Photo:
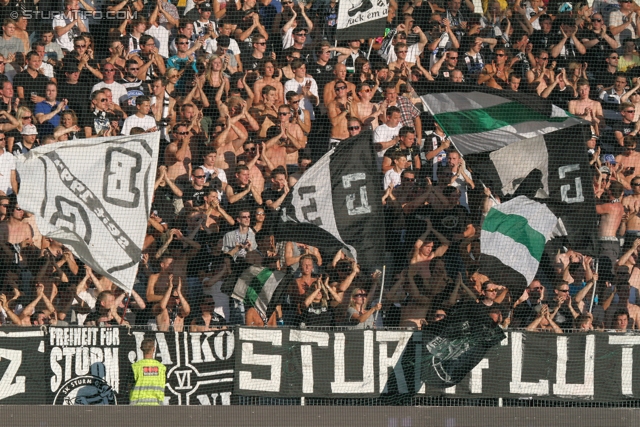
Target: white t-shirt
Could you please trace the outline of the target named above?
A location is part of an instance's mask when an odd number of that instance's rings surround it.
[[[200,168],[205,172],[206,180],[209,180],[209,178],[212,174],[215,171],[213,170],[217,171],[217,177],[221,182],[226,183],[228,182],[227,179],[225,171],[222,169],[218,168],[210,169],[203,165],[202,165],[198,167]],[[218,193],[218,198],[221,202],[222,198],[222,194],[219,190]]]
[[[228,322],[230,315],[229,300],[229,296],[221,291],[221,287],[224,281],[220,281],[216,282],[212,287],[206,287],[211,283],[204,280],[203,285],[203,294],[212,296],[214,300],[215,304],[214,312],[224,317]]]
[[[78,27],[74,26],[73,28],[61,36],[59,37],[56,35],[56,41],[62,49],[69,51],[73,51],[74,48],[73,43],[73,39],[75,35],[80,35],[80,31]],[[52,28],[54,29],[54,34],[56,34],[55,28],[58,27],[64,27],[71,23],[73,20],[65,18],[63,14],[59,14],[54,17],[52,24]],[[89,25],[86,19],[81,18],[84,25],[89,29]]]
[[[284,87],[284,91],[285,95],[288,91],[293,91],[299,94],[303,93],[302,92],[302,87],[309,81],[311,81],[310,92],[319,99],[318,91],[318,87],[316,81],[311,77],[305,77],[304,81],[301,83],[294,79],[289,80],[285,83]],[[309,111],[311,118],[311,120],[315,120],[314,107],[310,100],[308,98],[304,97],[299,107]]]
[[[169,43],[170,33],[165,27],[161,26],[155,26],[151,25],[149,29],[145,31],[145,34],[152,36],[156,45],[159,54],[166,59],[169,57],[169,52],[168,47]]]
[[[374,130],[373,135],[373,142],[378,143],[387,142],[391,140],[395,137],[399,135],[399,132],[402,127],[402,123],[399,123],[394,129],[385,124],[380,125]],[[377,152],[378,160],[378,170],[381,170],[384,156],[385,152],[386,154],[387,148]]]
[[[421,54],[423,49],[420,49],[418,42],[408,47],[407,51],[407,55],[404,61],[408,62],[415,63],[417,57]],[[397,61],[397,56],[395,52],[395,47],[392,45],[390,48],[388,55],[387,64]]]
[[[13,194],[13,191],[11,185],[11,171],[16,169],[16,163],[15,158],[12,153],[5,150],[0,156],[0,190],[4,192],[8,195]]]
[[[463,206],[468,209],[469,209],[468,205],[467,184],[463,177],[459,176],[451,185],[452,186],[458,188],[460,192],[460,197],[459,201],[461,206]],[[464,172],[471,180],[472,178],[471,173],[465,168]]]
[[[207,53],[211,54],[216,53],[217,47],[217,39],[213,39],[209,38],[205,43],[204,49]],[[241,52],[238,44],[235,39],[231,38],[230,41],[229,47],[228,49],[232,51],[234,55],[240,55]]]
[[[146,131],[155,127],[157,127],[155,119],[151,116],[148,115],[142,118],[141,118],[134,114],[128,117],[124,122],[121,132],[122,135],[129,135],[132,128],[136,127],[140,127]]]
[[[385,173],[384,178],[383,185],[383,189],[386,190],[391,184],[393,189],[401,184],[401,175],[402,171],[398,173],[399,172],[396,172],[394,168],[392,168]]]
[[[109,88],[112,92],[112,99],[114,103],[120,104],[120,98],[127,95],[127,90],[121,83],[115,82],[108,84],[104,82],[101,82],[93,86],[91,93],[104,88]]]

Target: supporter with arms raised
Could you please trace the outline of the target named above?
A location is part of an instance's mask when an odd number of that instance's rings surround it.
[[[166,332],[172,330],[176,332],[182,332],[184,329],[184,324],[185,320],[191,311],[190,305],[182,292],[182,280],[179,276],[177,279],[177,286],[174,286],[174,276],[170,275],[167,287],[162,298],[158,303],[154,305],[152,310],[154,315],[158,331]]]
[[[599,136],[600,132],[599,129],[604,126],[604,117],[602,107],[600,102],[590,99],[590,85],[588,80],[579,80],[577,83],[578,100],[569,101],[568,108],[570,113],[591,122],[592,133]]]

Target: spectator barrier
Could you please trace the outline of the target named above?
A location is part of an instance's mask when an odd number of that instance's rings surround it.
[[[436,389],[423,384],[425,356],[423,332],[414,330],[272,329],[240,327],[208,332],[156,332],[138,328],[49,327],[41,329],[8,327],[0,339],[0,404],[117,405],[127,404],[131,377],[131,364],[143,356],[139,347],[144,337],[155,336],[157,347],[156,358],[167,367],[165,405],[299,404],[303,401],[332,405],[358,401],[373,404],[412,405],[419,401],[428,404],[430,398],[440,406],[463,401],[468,405],[481,405],[491,399],[535,400],[541,405],[551,405],[555,402],[597,402],[634,405],[640,389],[640,379],[637,373],[639,336],[634,334],[596,333],[549,334],[510,330],[501,343],[489,351],[478,365],[455,387]]]

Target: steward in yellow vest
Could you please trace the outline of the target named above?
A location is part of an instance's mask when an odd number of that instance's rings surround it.
[[[145,357],[132,365],[135,384],[130,393],[130,405],[162,405],[164,401],[164,392],[166,381],[166,367],[161,363],[154,359],[155,349],[155,338],[145,338],[141,344],[141,349]]]

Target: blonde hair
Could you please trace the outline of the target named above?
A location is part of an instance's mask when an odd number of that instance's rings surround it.
[[[352,292],[350,296],[349,308],[350,307],[355,308],[354,296],[359,293],[365,293],[364,289],[360,288],[355,288]],[[366,296],[363,301],[363,307],[366,303]]]

